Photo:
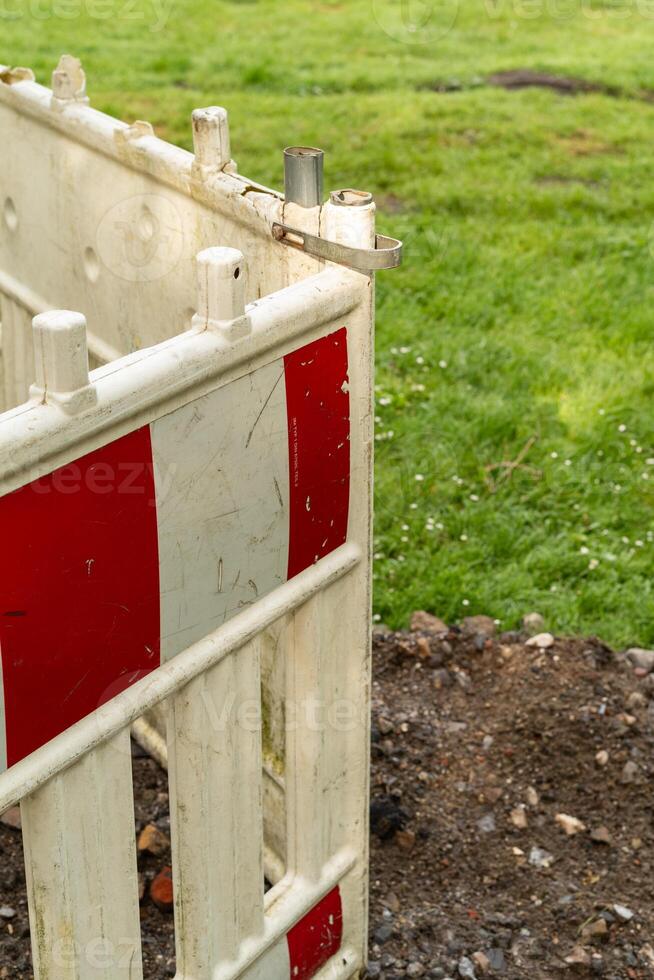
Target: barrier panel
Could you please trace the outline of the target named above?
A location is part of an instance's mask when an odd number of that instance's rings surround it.
[[[344,978],[359,975],[366,952],[372,388],[373,276],[366,270],[397,264],[400,244],[374,235],[374,202],[359,191],[337,191],[327,204],[297,204],[240,176],[231,157],[226,112],[217,106],[193,113],[194,154],[160,141],[145,122],[127,126],[89,107],[80,62],[65,55],[46,90],[24,69],[0,69],[1,200],[4,225],[0,246],[3,404],[0,425],[0,809],[21,805],[35,977],[51,980],[142,977],[129,726],[158,708],[163,714],[169,771],[178,977],[190,980]]]

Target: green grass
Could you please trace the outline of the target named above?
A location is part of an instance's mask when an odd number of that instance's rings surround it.
[[[242,172],[267,184],[281,185],[283,145],[314,142],[327,149],[327,186],[360,186],[374,192],[380,206],[379,229],[407,240],[405,266],[378,278],[376,613],[391,625],[403,624],[412,608],[425,607],[452,621],[472,612],[489,613],[511,628],[523,613],[537,608],[556,631],[597,633],[614,644],[654,644],[653,572],[654,568],[654,396],[654,104],[642,96],[654,87],[654,0],[460,0],[439,0],[426,26],[410,33],[402,26],[400,0],[349,0],[345,2],[174,0],[45,0],[2,0],[0,61],[31,65],[44,81],[64,49],[84,58],[93,105],[126,118],[149,118],[164,137],[189,147],[191,108],[216,102],[230,108],[233,150]],[[618,92],[565,97],[543,89],[509,92],[483,84],[489,73],[522,67],[582,77]],[[432,89],[442,83],[459,90],[444,95]],[[112,15],[102,22],[88,13],[99,9]],[[164,27],[154,5],[170,10]]]

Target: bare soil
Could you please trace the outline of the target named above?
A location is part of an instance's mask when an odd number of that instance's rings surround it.
[[[496,977],[547,980],[561,976],[605,976],[608,980],[654,978],[654,800],[652,796],[654,720],[652,675],[638,677],[628,662],[595,639],[558,639],[548,650],[525,646],[526,634],[489,635],[488,623],[445,632],[375,632],[373,705],[370,976],[390,980],[407,977],[446,978]],[[0,978],[32,977],[20,830],[0,824]],[[152,878],[170,862],[170,852],[140,856],[145,973],[150,979],[174,976],[174,940],[172,914],[159,911],[148,894]],[[149,822],[169,833],[167,776],[134,746],[137,833]],[[585,826],[569,837],[555,816],[573,816]]]

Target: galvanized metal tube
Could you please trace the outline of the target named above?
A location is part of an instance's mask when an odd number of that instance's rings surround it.
[[[297,204],[305,208],[312,208],[322,204],[324,152],[316,147],[286,147],[284,155],[285,197],[287,202]]]

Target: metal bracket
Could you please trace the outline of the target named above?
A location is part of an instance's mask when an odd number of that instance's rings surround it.
[[[313,256],[346,266],[357,271],[366,273],[395,268],[401,264],[403,243],[399,240],[381,235],[376,235],[374,249],[356,248],[333,242],[279,223],[272,223],[272,235],[275,240]]]

